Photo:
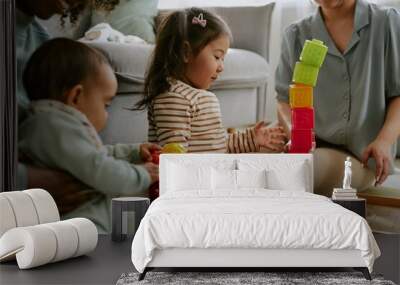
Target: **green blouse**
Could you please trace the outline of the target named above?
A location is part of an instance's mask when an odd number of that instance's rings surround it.
[[[305,40],[316,39],[322,40],[328,47],[328,53],[319,73],[317,84],[314,90],[315,132],[317,137],[329,143],[343,147],[353,153],[356,157],[360,158],[365,147],[376,138],[384,123],[386,109],[390,99],[400,95],[400,12],[394,9],[378,7],[363,0],[357,0],[355,14],[354,29],[351,40],[343,54],[337,49],[326,28],[320,10],[313,15],[289,26],[286,30],[283,38],[280,62],[276,71],[276,87],[278,101],[289,102],[289,89],[295,64],[298,60]],[[396,145],[393,145],[391,153],[394,159],[396,152]],[[370,167],[374,167],[374,162],[370,159]],[[393,160],[390,167],[393,172]]]

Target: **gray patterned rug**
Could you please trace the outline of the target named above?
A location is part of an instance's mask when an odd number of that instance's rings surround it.
[[[384,280],[382,276],[378,275],[372,275],[373,281],[366,280],[360,272],[156,272],[152,271],[147,273],[144,280],[138,281],[139,273],[134,273],[122,274],[116,285],[132,285],[136,284],[140,285],[151,284],[164,285],[162,284],[181,285],[191,284],[236,285],[256,284],[281,285],[313,284],[342,285],[374,284],[379,285],[396,285],[391,281]]]

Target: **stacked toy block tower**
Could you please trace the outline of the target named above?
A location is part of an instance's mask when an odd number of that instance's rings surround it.
[[[319,70],[325,58],[328,48],[319,40],[313,39],[312,41],[306,40],[301,53],[299,62],[296,62],[291,85],[289,90],[291,111],[292,123],[290,153],[307,153],[311,151],[315,145],[314,124],[313,92],[313,88],[316,84]]]

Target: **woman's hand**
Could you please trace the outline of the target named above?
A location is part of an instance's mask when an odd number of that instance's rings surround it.
[[[29,165],[27,165],[28,183],[28,188],[42,188],[47,191],[48,191],[55,201],[61,215],[72,211],[91,199],[96,195],[94,191],[84,191],[90,188],[79,181],[72,176],[65,172]]]
[[[376,162],[376,176],[375,174],[376,184],[374,185],[379,185],[383,183],[386,179],[389,174],[390,149],[390,143],[384,140],[377,138],[370,144],[364,149],[362,156],[362,162],[364,166],[366,166],[370,157],[374,158]]]
[[[287,137],[282,127],[266,127],[264,122],[260,120],[256,125],[254,129],[255,131],[256,141],[260,146],[268,149],[274,152],[283,152],[284,150],[285,144],[287,140]]]
[[[159,145],[151,143],[145,143],[140,145],[140,156],[143,162],[151,162],[152,160],[152,156],[151,152],[154,151],[161,151],[161,147]]]

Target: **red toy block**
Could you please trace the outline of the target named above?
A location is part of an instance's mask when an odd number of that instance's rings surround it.
[[[293,108],[292,111],[292,123],[293,129],[313,129],[314,127],[314,112],[313,108]]]
[[[289,152],[292,153],[309,153],[313,146],[313,141],[314,133],[312,129],[292,129],[291,134],[291,144]]]

